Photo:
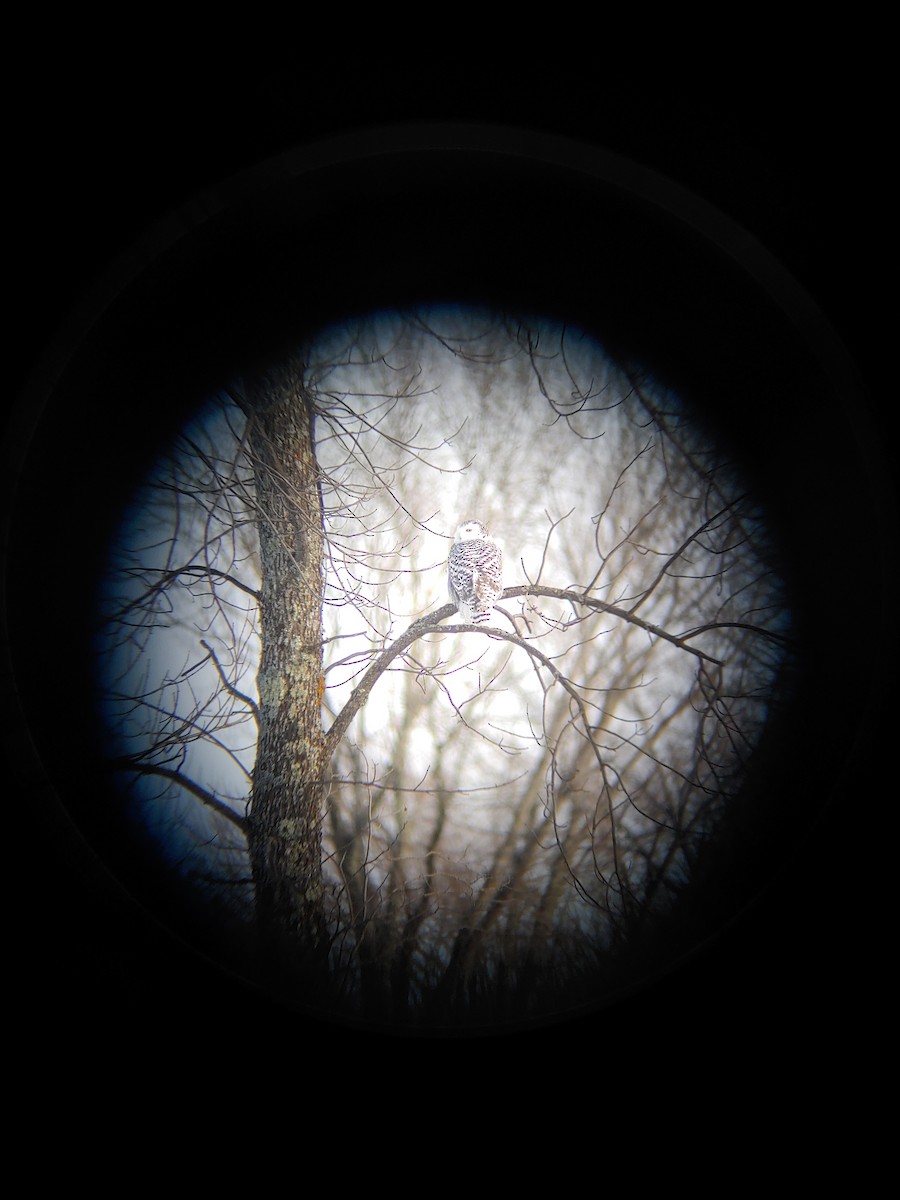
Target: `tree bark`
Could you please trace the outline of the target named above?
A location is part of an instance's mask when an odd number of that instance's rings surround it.
[[[257,916],[265,947],[281,972],[305,974],[322,966],[328,950],[322,886],[321,828],[324,793],[324,742],[321,720],[323,635],[322,630],[324,533],[311,404],[303,386],[300,364],[292,363],[252,380],[243,398],[249,421],[247,444],[254,470],[262,581],[260,599],[259,729],[248,822]]]

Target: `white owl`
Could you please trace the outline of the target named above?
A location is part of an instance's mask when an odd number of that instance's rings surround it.
[[[475,520],[466,520],[458,527],[448,560],[448,587],[450,598],[457,607],[464,623],[483,623],[490,620],[493,606],[502,593],[502,557],[500,549],[483,524]]]

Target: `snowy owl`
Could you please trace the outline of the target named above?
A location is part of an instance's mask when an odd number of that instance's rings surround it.
[[[494,604],[502,593],[502,555],[499,547],[482,523],[471,519],[463,522],[457,529],[448,560],[448,587],[450,598],[457,607],[461,618],[466,623],[483,623],[490,620]]]

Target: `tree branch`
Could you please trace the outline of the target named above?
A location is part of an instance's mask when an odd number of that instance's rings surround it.
[[[544,596],[583,606],[608,614],[640,628],[653,636],[667,641],[681,649],[713,665],[723,666],[721,661],[686,643],[686,640],[638,617],[629,611],[579,592],[540,585],[522,585],[506,589],[503,594],[503,598],[531,595]]]
[[[244,703],[258,722],[259,716],[259,710],[257,704],[252,698],[238,689],[229,681],[219,660],[209,643],[201,638],[200,644],[208,653],[213,662],[221,681],[227,692],[240,702]]]
[[[550,671],[556,681],[573,695],[577,696],[568,680],[550,660],[517,634],[510,634],[495,627],[474,624],[442,625],[443,621],[457,611],[454,605],[448,604],[415,622],[374,660],[352,693],[325,736],[325,762],[330,760],[357,712],[363,707],[379,677],[419,637],[432,632],[472,632],[489,634],[521,647]],[[529,595],[549,597],[604,612],[640,628],[654,637],[664,640],[712,665],[723,666],[723,662],[688,644],[686,638],[695,636],[702,630],[696,630],[680,637],[638,617],[631,612],[579,592],[540,585],[521,585],[505,589],[501,598],[506,599]],[[754,627],[740,626],[754,629],[764,635],[767,631]]]
[[[247,821],[212,793],[178,771],[148,762],[139,762],[126,756],[109,760],[109,766],[114,770],[131,772],[140,775],[156,775],[177,783],[188,791],[208,807],[225,818],[239,829],[242,834],[247,835]]]

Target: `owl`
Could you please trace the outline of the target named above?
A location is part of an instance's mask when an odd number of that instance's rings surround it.
[[[501,550],[482,523],[472,519],[464,521],[458,528],[448,557],[448,589],[451,600],[457,606],[460,616],[465,623],[483,623],[490,620],[494,603],[503,594]]]

